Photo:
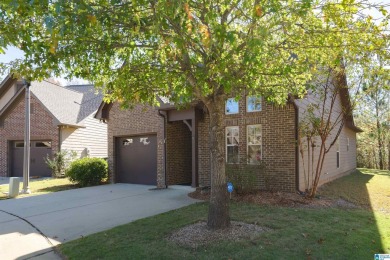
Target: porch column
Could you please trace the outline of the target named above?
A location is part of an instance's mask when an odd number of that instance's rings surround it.
[[[197,117],[197,113],[196,109],[194,109],[193,118],[191,119],[192,121],[192,129],[191,133],[192,139],[192,182],[191,186],[193,187],[197,187],[198,185],[198,137]]]

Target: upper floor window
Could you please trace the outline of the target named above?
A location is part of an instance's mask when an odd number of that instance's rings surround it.
[[[226,127],[226,162],[229,163],[238,163],[239,153],[239,127],[237,126],[233,126],[229,127]]]
[[[228,98],[226,102],[225,111],[226,114],[235,114],[239,113],[239,105],[238,101],[235,100],[235,98]]]
[[[254,112],[261,111],[262,109],[262,102],[261,104],[262,99],[261,96],[247,96],[247,112]]]
[[[349,137],[348,139],[347,137],[347,151],[349,151],[350,141]]]
[[[246,99],[246,112],[254,112],[261,111],[261,97],[259,96],[247,96]]]

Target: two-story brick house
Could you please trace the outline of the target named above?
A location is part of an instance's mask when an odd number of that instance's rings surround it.
[[[102,103],[95,117],[105,121],[108,125],[108,156],[111,181],[155,185],[160,188],[175,184],[189,184],[194,187],[210,185],[210,164],[209,135],[208,131],[209,119],[201,104],[196,105],[184,110],[178,110],[171,104],[161,101],[161,106],[157,108],[139,105],[132,109],[122,110],[118,103],[108,104]],[[265,102],[263,98],[255,96],[247,96],[239,100],[228,99],[226,103],[225,123],[226,135],[226,163],[242,162],[250,164],[260,162],[266,169],[260,172],[256,179],[258,188],[289,191],[304,190],[303,164],[300,160],[299,149],[297,143],[299,122],[302,118],[306,105],[311,102],[310,97],[300,100],[290,101],[284,106],[275,106]],[[321,178],[321,184],[348,173],[356,168],[356,133],[360,131],[354,124],[352,116],[346,113],[346,122],[339,136],[339,144],[329,152],[323,171],[327,173]],[[344,88],[336,102],[338,107],[347,107],[349,103],[348,91]],[[336,163],[336,154],[341,155]]]

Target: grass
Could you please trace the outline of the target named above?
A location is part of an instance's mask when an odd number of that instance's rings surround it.
[[[70,182],[68,178],[46,178],[42,179],[34,179],[30,181],[29,185],[31,192],[31,194],[23,194],[18,196],[17,198],[21,198],[30,196],[46,194],[48,193],[66,190],[78,188],[77,184]],[[0,185],[0,200],[3,199],[8,199],[8,195],[4,193],[9,191],[9,186],[7,185]],[[20,189],[22,188],[23,184],[21,181],[20,185]]]
[[[360,169],[352,174],[339,179],[333,182],[327,184],[320,188],[319,194],[334,199],[340,198],[364,207],[375,212],[379,212],[390,213],[390,171],[382,170],[364,169]]]
[[[348,210],[337,208],[290,208],[271,206],[261,206],[243,203],[231,203],[231,213],[232,219],[249,223],[253,223],[270,228],[270,231],[249,239],[233,242],[228,240],[216,242],[206,246],[201,246],[195,249],[179,246],[165,239],[172,231],[193,223],[206,220],[208,203],[200,203],[145,219],[140,220],[80,239],[63,244],[59,246],[60,251],[69,259],[306,259],[373,259],[375,253],[390,253],[390,214],[375,211],[375,207],[371,209],[366,203],[372,202],[376,205],[383,200],[390,188],[381,186],[387,183],[389,176],[389,172],[375,172],[363,169],[360,173],[345,177],[328,185],[321,190],[322,194],[329,196],[340,197],[366,206],[361,209]]]

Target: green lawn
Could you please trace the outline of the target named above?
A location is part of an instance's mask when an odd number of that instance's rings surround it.
[[[75,183],[70,182],[68,178],[51,178],[47,179],[34,179],[30,181],[29,186],[32,193],[30,194],[26,194],[20,195],[16,198],[21,198],[29,196],[39,195],[54,192],[78,188],[78,187]],[[8,192],[9,186],[7,185],[0,185],[0,200],[2,199],[6,199],[8,198],[5,192]],[[22,181],[20,184],[20,189],[22,189],[23,185]]]
[[[362,172],[340,179],[320,190],[324,197],[341,197],[353,201],[363,202],[364,208],[351,210],[336,208],[293,208],[237,203],[231,203],[231,215],[233,220],[242,221],[267,227],[271,230],[251,238],[234,242],[228,240],[216,242],[206,246],[200,246],[195,249],[179,246],[166,239],[171,232],[187,225],[207,219],[207,203],[200,203],[184,208],[137,221],[106,231],[60,245],[59,249],[68,259],[373,259],[375,253],[390,253],[390,214],[382,211],[378,212],[365,203],[368,201],[376,203],[376,199],[382,200],[382,193],[387,194],[390,186],[381,191],[375,191],[380,182],[387,183],[389,176],[389,172],[375,172],[362,169]],[[346,187],[356,187],[355,192],[345,192]],[[364,198],[364,194],[371,199]]]
[[[320,188],[319,194],[331,198],[341,198],[364,207],[369,210],[377,212],[390,213],[390,171],[383,170],[363,169],[359,169],[359,170],[350,175],[344,177],[327,184]]]

